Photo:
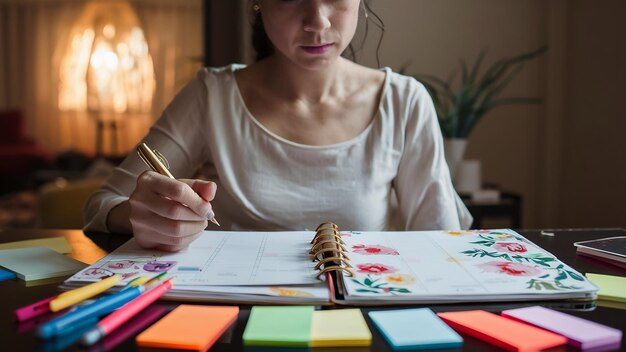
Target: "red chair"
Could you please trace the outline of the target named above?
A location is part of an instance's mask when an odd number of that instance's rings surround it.
[[[50,153],[41,147],[34,141],[26,136],[25,129],[25,120],[20,110],[7,110],[5,111],[0,111],[0,192],[5,193],[25,188],[29,186],[36,170],[49,167],[52,162],[52,157]]]

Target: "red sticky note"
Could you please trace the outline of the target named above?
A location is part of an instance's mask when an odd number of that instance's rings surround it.
[[[239,312],[239,307],[222,306],[180,305],[156,323],[137,336],[136,341],[139,346],[205,351],[209,349],[236,320]]]
[[[475,310],[471,311],[438,313],[438,316],[454,329],[502,348],[513,351],[536,351],[566,344],[567,338],[539,328],[503,317],[495,314],[480,310]]]

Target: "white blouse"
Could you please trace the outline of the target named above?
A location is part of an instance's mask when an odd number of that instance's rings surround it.
[[[401,75],[385,68],[384,90],[376,116],[367,128],[355,138],[338,144],[319,146],[304,145],[287,140],[271,132],[255,119],[247,109],[236,82],[234,72],[244,66],[232,65],[226,67],[202,69],[194,80],[181,90],[143,140],[150,146],[160,151],[168,160],[172,174],[179,178],[201,177],[218,183],[217,194],[211,205],[224,230],[291,230],[314,229],[321,222],[331,220],[346,230],[426,230],[439,229],[456,230],[470,227],[472,218],[453,188],[444,156],[442,137],[432,102],[425,88],[413,78]],[[135,186],[137,176],[147,168],[133,151],[115,171],[106,184],[90,198],[85,207],[86,230],[107,232],[106,218],[110,209],[128,198]]]

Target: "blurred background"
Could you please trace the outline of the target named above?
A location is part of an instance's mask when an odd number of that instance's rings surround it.
[[[626,131],[626,114],[621,104],[626,94],[626,21],[626,2],[620,0],[377,0],[368,3],[384,25],[384,34],[372,14],[360,26],[355,41],[357,62],[372,67],[387,67],[413,75],[429,75],[445,80],[456,72],[452,87],[458,87],[462,61],[470,68],[484,52],[478,77],[499,61],[546,46],[548,50],[523,62],[510,81],[502,86],[500,96],[538,98],[533,104],[507,104],[488,110],[464,138],[466,146],[454,179],[469,203],[490,203],[495,206],[509,193],[520,208],[520,228],[626,227],[626,142],[622,134]],[[0,0],[0,227],[68,227],[77,223],[68,219],[77,213],[85,194],[103,182],[109,172],[137,143],[174,95],[203,65],[220,66],[233,62],[252,63],[255,55],[250,45],[249,0],[163,0],[95,1],[71,0]],[[49,200],[61,196],[64,212],[54,213],[59,204]],[[483,190],[496,190],[500,198],[494,199]],[[76,196],[69,197],[68,188],[80,188]],[[482,226],[512,226],[495,221]]]

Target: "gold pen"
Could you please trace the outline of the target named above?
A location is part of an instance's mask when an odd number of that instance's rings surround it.
[[[141,158],[152,170],[170,178],[175,179],[175,177],[168,171],[169,165],[166,158],[159,152],[155,149],[151,149],[144,143],[140,143],[137,148],[137,152]],[[214,216],[210,221],[218,226],[221,226]]]

